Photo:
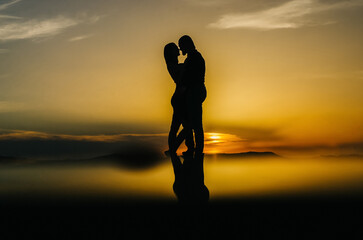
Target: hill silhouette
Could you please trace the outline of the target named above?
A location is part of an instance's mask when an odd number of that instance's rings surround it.
[[[217,156],[229,158],[258,158],[265,157],[263,158],[269,157],[273,157],[275,158],[282,157],[273,152],[262,152],[248,151],[250,152],[232,153],[225,153],[209,154],[206,155],[210,156]]]
[[[134,169],[140,169],[152,167],[162,162],[165,157],[162,154],[162,153],[153,148],[149,147],[136,147],[110,154],[96,157],[89,160],[96,161],[105,161],[113,163],[122,167]]]
[[[320,157],[324,158],[333,159],[345,159],[349,158],[347,159],[353,158],[351,159],[359,158],[363,158],[363,155],[361,154],[340,154],[336,155],[321,155]]]

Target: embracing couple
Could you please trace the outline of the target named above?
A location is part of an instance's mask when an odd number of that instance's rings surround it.
[[[202,56],[197,50],[190,36],[184,35],[179,39],[178,43],[179,47],[174,43],[167,44],[164,49],[164,56],[169,73],[176,85],[175,91],[172,97],[171,102],[173,109],[173,114],[172,121],[168,138],[169,149],[166,153],[173,157],[177,155],[176,151],[184,140],[188,150],[182,154],[186,156],[195,156],[195,158],[202,158],[204,146],[204,134],[202,120],[202,104],[206,97],[206,88],[204,83],[205,79],[205,62]],[[187,57],[184,63],[179,63],[178,58],[180,50]],[[184,127],[178,134],[180,126]]]

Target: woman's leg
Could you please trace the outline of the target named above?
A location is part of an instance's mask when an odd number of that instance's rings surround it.
[[[175,146],[177,150],[185,139],[185,129],[183,128],[176,137]]]
[[[177,134],[179,130],[180,126],[182,122],[181,118],[178,113],[175,112],[175,109],[173,113],[172,121],[168,137],[168,141],[170,154],[176,154],[176,152],[180,144],[178,146],[177,141]]]
[[[183,128],[179,133],[176,138],[176,140],[175,145],[177,150],[182,143],[185,139],[185,145],[186,145],[188,150],[187,151],[192,153],[194,150],[194,141],[192,136],[192,132],[189,134],[188,135],[188,130],[183,124]],[[190,129],[189,131],[191,131]]]
[[[191,127],[187,120],[184,120],[182,124],[183,126],[183,137],[185,140],[185,144],[187,147],[187,152],[192,154],[193,153],[195,149],[195,145],[193,136],[193,132]]]

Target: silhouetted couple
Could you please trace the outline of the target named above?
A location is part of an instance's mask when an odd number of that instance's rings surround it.
[[[204,177],[203,164],[204,156],[203,152],[204,146],[204,134],[202,120],[202,104],[206,97],[206,90],[204,82],[205,72],[205,62],[202,56],[196,49],[192,40],[189,36],[185,35],[179,39],[178,46],[174,43],[167,44],[164,49],[164,55],[168,71],[176,84],[176,88],[171,100],[173,111],[172,121],[168,138],[169,150],[175,176],[173,187],[174,192],[181,203],[204,203],[208,201],[209,197],[209,190],[204,184]],[[187,151],[183,153],[184,162],[182,163],[176,152],[179,147],[184,140],[187,147]],[[185,63],[178,63],[179,48],[183,55],[187,55]],[[184,128],[177,134],[181,126]]]
[[[182,154],[185,156],[191,156],[195,155],[195,158],[202,158],[204,146],[204,134],[202,120],[202,104],[206,97],[206,88],[204,83],[205,79],[205,62],[201,54],[197,50],[192,40],[189,36],[185,35],[179,39],[178,46],[174,43],[167,44],[164,49],[164,55],[168,71],[176,85],[175,91],[172,97],[171,102],[173,109],[173,114],[172,121],[168,138],[169,150],[170,157],[176,157],[176,151],[184,140],[188,150]],[[185,63],[178,63],[179,48],[183,55],[187,55]],[[180,126],[184,128],[178,133]]]

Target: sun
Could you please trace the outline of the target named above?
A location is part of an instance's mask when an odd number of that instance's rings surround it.
[[[218,133],[207,133],[206,136],[207,134],[206,140],[210,142],[211,143],[217,143],[221,142],[222,138],[222,134]]]
[[[245,145],[246,139],[243,139],[236,135],[232,134],[225,133],[211,132],[205,132],[204,137],[205,135],[204,148],[204,152],[208,154],[227,153],[236,153],[248,150]],[[182,151],[186,151],[186,146],[185,148],[184,144],[179,148],[178,152],[181,153]]]

